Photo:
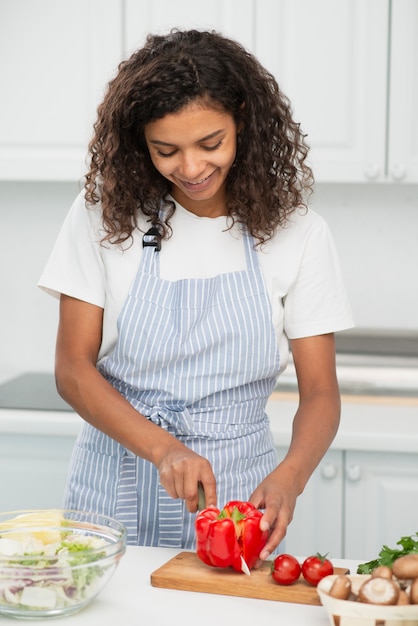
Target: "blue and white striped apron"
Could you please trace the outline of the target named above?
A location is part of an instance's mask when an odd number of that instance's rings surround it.
[[[277,340],[272,321],[271,305],[251,237],[243,233],[247,266],[245,270],[222,274],[206,279],[185,279],[172,282],[159,278],[159,253],[152,247],[144,247],[141,263],[118,321],[118,340],[114,351],[100,366],[100,371],[123,396],[142,414],[211,462],[217,481],[218,502],[220,506],[233,499],[247,500],[261,480],[277,466],[277,459],[265,406],[274,386],[279,368]],[[161,485],[156,467],[149,462],[136,456],[115,441],[86,423],[77,441],[73,455],[65,505],[71,508],[94,510],[120,519],[128,527],[128,543],[132,544],[195,549],[194,515],[188,513],[183,500],[170,498]]]

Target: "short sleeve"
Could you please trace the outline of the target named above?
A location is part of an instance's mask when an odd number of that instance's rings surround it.
[[[62,226],[48,260],[38,283],[40,288],[56,297],[63,294],[85,301],[103,308],[105,303],[105,270],[101,253],[101,221],[99,212],[95,207],[90,208],[86,206],[83,194],[80,194],[73,204]]]
[[[354,326],[353,321],[340,264],[332,237],[325,221],[319,216],[315,214],[315,218],[311,223],[305,238],[299,261],[297,274],[284,299],[284,328],[288,337],[292,339],[340,331]]]

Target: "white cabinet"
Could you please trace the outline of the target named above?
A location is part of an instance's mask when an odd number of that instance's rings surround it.
[[[410,536],[418,531],[418,459],[417,454],[348,451],[345,456],[345,524],[344,539],[345,547],[344,554],[354,558],[369,560],[376,558],[383,544],[396,548],[396,542],[403,536]]]
[[[122,2],[118,0],[25,0],[15,0],[4,4],[0,21],[0,83],[3,89],[0,104],[0,180],[78,180],[84,172],[84,163],[97,105],[101,99],[104,87],[113,74],[122,55]]]
[[[294,554],[303,555],[319,552],[323,554],[328,553],[334,558],[348,558],[366,561],[377,557],[383,545],[394,547],[401,537],[412,535],[418,531],[418,463],[416,454],[387,452],[338,450],[331,449],[317,468],[303,493],[298,500],[293,521],[289,527],[286,540],[286,550]],[[281,458],[285,453],[285,449],[279,448]]]
[[[418,0],[392,0],[391,38],[389,75],[388,148],[387,174],[390,180],[418,182],[418,30]]]
[[[266,0],[260,3],[257,22],[256,52],[265,65],[274,73],[294,105],[295,115],[308,135],[308,141],[312,148],[311,158],[317,180],[324,181],[355,182],[371,181],[418,182],[418,122],[416,112],[418,108],[418,0],[282,0]]]
[[[147,32],[165,32],[172,27],[216,29],[242,42],[275,74],[284,91],[288,94],[312,148],[311,157],[317,181],[418,182],[418,20],[418,0],[257,0],[213,0],[202,9],[202,4],[191,0],[163,0],[13,0],[0,20],[0,77],[3,95],[0,104],[0,180],[78,180],[85,171],[84,161],[96,111],[105,87],[121,59],[143,44]]]
[[[311,160],[317,180],[336,181],[358,181],[377,176],[376,170],[383,171],[385,158],[387,47],[388,17],[388,0],[278,0],[270,0],[268,10],[260,12],[258,24],[257,52],[261,60],[273,73],[292,103],[296,119],[300,122],[311,148]]]
[[[2,433],[0,440],[0,468],[1,484],[0,507],[2,511],[35,508],[62,508],[62,501],[69,461],[76,436],[67,436],[38,434],[14,434]]]

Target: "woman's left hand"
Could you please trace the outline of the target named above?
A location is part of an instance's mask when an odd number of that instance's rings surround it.
[[[266,510],[260,522],[260,530],[269,530],[269,537],[265,546],[260,555],[260,560],[266,560],[277,547],[284,538],[289,524],[292,520],[297,498],[299,494],[295,486],[298,482],[283,462],[270,474],[263,481],[256,489],[249,500],[258,508]]]

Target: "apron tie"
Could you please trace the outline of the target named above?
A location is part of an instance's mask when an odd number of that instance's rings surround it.
[[[137,468],[140,461],[132,451],[125,449],[122,458],[119,472],[118,493],[116,517],[124,523],[127,529],[127,537],[128,543],[135,543],[138,535]],[[158,480],[158,500],[159,522],[158,547],[182,548],[182,543],[184,510],[182,499],[172,499]],[[158,406],[153,406],[150,412],[149,419],[165,430],[179,434],[186,435],[193,432],[193,420],[187,408],[179,406],[169,408]]]
[[[194,431],[194,423],[191,415],[187,407],[179,405],[174,407],[164,406],[153,406],[149,415],[149,419],[154,423],[160,426],[166,430],[170,428],[178,435],[191,435]]]
[[[184,504],[181,499],[174,499],[169,496],[164,488],[158,480],[159,535],[158,542],[158,547],[182,548]],[[179,405],[174,407],[169,407],[153,406],[149,418],[152,422],[157,424],[165,430],[181,435],[187,435],[193,432],[193,420],[188,409]]]
[[[124,449],[119,468],[119,475],[117,491],[118,493],[115,516],[119,520],[126,526],[127,532],[127,543],[135,544],[138,536],[138,517],[137,494],[136,483],[137,485],[137,458],[131,451]]]

